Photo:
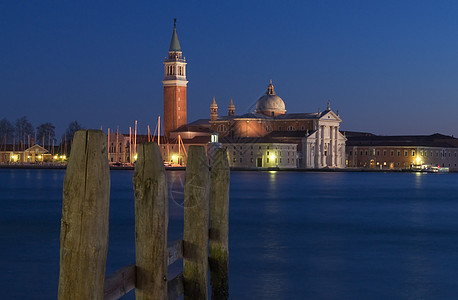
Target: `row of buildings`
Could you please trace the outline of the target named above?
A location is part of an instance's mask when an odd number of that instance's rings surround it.
[[[186,61],[183,56],[176,29],[175,23],[168,55],[164,62],[164,136],[155,139],[161,146],[162,154],[165,162],[172,165],[186,165],[186,154],[190,145],[203,145],[210,154],[214,147],[224,147],[227,151],[231,167],[256,168],[278,167],[283,168],[342,168],[346,167],[372,169],[410,169],[414,167],[430,165],[453,169],[457,168],[458,140],[453,137],[437,134],[426,136],[377,136],[372,134],[340,131],[341,117],[332,110],[329,102],[324,110],[312,113],[287,113],[285,102],[275,91],[273,83],[269,83],[265,94],[257,100],[254,110],[243,114],[237,114],[236,106],[232,98],[227,104],[227,109],[221,110],[220,106],[214,98],[210,105],[209,117],[187,123],[187,96]],[[131,138],[123,134],[124,139],[116,150],[112,143],[110,161],[116,162],[128,161],[129,154],[124,149],[128,149]],[[116,137],[112,133],[109,138],[113,142]],[[139,138],[146,142],[145,136]]]
[[[175,22],[167,58],[164,61],[164,78],[162,82],[164,91],[163,136],[154,136],[108,132],[108,161],[113,164],[130,164],[136,161],[136,145],[153,140],[159,144],[165,164],[173,166],[186,165],[187,152],[191,145],[200,145],[205,147],[210,157],[214,148],[222,147],[227,150],[229,162],[232,167],[251,168],[334,168],[397,169],[408,169],[431,165],[458,170],[457,163],[458,140],[452,137],[438,134],[426,136],[378,136],[368,133],[340,132],[341,119],[338,113],[333,111],[329,102],[324,110],[312,113],[288,112],[284,100],[276,93],[272,81],[268,84],[265,94],[257,100],[255,108],[249,112],[238,115],[233,98],[228,101],[227,111],[222,113],[215,98],[210,104],[209,117],[187,122],[187,62],[183,55],[177,33]],[[64,156],[51,154],[41,146],[36,145],[20,153],[8,149],[0,150],[0,163],[10,163],[54,161],[62,160]]]

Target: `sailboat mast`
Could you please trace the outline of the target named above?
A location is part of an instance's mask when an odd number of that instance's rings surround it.
[[[110,148],[111,150],[110,143],[110,128],[108,128],[107,133],[107,138],[108,152],[107,150],[108,156],[108,160],[110,163]]]
[[[132,129],[130,125],[129,130],[129,162],[132,163]]]
[[[134,140],[134,150],[136,156],[137,154],[137,120],[135,120],[135,125]]]
[[[120,162],[119,161],[118,152],[119,154],[119,126],[117,126],[116,141],[116,156],[115,154],[116,163]]]
[[[160,139],[161,135],[160,126],[160,116],[158,116],[158,126],[157,124],[158,130],[158,144],[160,147]]]

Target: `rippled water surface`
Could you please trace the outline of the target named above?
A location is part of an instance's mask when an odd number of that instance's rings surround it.
[[[456,298],[458,291],[458,174],[382,173],[231,172],[230,225],[230,294],[232,299],[446,299]],[[0,169],[0,254],[2,299],[56,299],[59,268],[59,241],[63,179],[65,170],[18,170]],[[111,171],[110,241],[107,265],[107,274],[134,261],[134,213],[132,183],[133,171]],[[181,238],[183,212],[182,208],[184,172],[169,172],[170,206],[169,240]],[[125,299],[135,299],[131,292]]]

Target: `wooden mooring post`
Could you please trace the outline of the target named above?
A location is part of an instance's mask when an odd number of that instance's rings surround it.
[[[174,299],[182,295],[187,299],[208,299],[208,272],[209,260],[212,290],[212,299],[228,299],[228,225],[229,189],[229,170],[226,151],[219,148],[215,153],[212,170],[210,175],[204,148],[200,146],[190,146],[186,172],[183,239],[167,244],[168,214],[167,180],[159,148],[156,143],[148,143],[140,146],[133,179],[135,196],[135,221],[136,261],[135,265],[126,266],[105,278],[105,268],[108,240],[108,214],[110,178],[106,152],[107,148],[105,134],[99,130],[78,131],[74,139],[73,146],[65,178],[61,232],[61,268],[59,280],[59,299],[118,299],[133,289],[136,288],[136,299]],[[167,279],[167,267],[183,257],[183,272],[172,279]],[[210,257],[207,256],[210,243]]]
[[[150,143],[139,145],[138,154],[133,180],[135,197],[135,245],[137,276],[135,295],[137,300],[150,299],[167,299],[167,240],[168,214],[167,179],[164,166],[159,148],[157,144]]]
[[[108,231],[110,184],[110,173],[107,158],[107,139],[103,132],[97,130],[77,131],[73,140],[70,159],[68,163],[64,181],[60,244],[60,268],[58,294],[58,299],[103,299],[106,260],[108,245]]]
[[[229,299],[228,276],[229,253],[228,249],[229,217],[229,192],[230,174],[226,151],[222,149],[216,149],[213,158],[211,173],[210,196],[210,218],[209,241],[209,252],[210,274],[212,295],[211,299]]]

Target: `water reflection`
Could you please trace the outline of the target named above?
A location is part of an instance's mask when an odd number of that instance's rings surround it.
[[[425,174],[418,172],[413,173],[415,174],[415,186],[417,189],[421,189],[422,187],[422,179],[428,174]]]

